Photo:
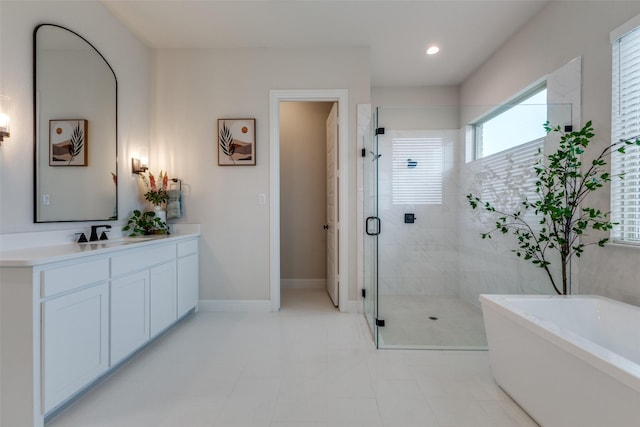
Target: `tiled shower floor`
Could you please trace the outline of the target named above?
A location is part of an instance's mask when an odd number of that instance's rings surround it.
[[[483,350],[487,348],[487,341],[480,307],[471,304],[457,297],[451,296],[414,296],[380,295],[378,305],[379,319],[384,319],[385,323],[384,327],[379,328],[380,335],[379,340],[380,348],[418,348]]]

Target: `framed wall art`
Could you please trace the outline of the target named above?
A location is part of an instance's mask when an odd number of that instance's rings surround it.
[[[87,166],[87,137],[88,121],[81,119],[71,119],[67,120],[49,120],[49,145],[50,149],[49,166]]]
[[[255,119],[218,119],[218,165],[223,166],[231,166],[256,165],[256,148],[255,144],[256,140]]]

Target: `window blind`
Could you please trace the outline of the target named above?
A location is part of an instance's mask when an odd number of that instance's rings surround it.
[[[634,139],[640,136],[640,27],[637,28],[613,41],[612,50],[613,63],[612,84],[612,143],[625,139]],[[627,146],[625,154],[621,154],[616,151],[612,153],[611,163],[613,176],[611,198],[612,219],[616,224],[612,231],[612,240],[627,243],[640,244],[640,149],[636,146]],[[616,178],[617,175],[623,175],[623,179]]]
[[[480,196],[482,201],[491,203],[497,210],[508,213],[514,213],[523,208],[521,202],[526,198],[532,203],[539,198],[535,190],[535,184],[537,177],[534,166],[540,158],[539,151],[543,149],[545,138],[540,138],[499,153],[476,160],[468,164],[471,179],[472,193]],[[523,217],[529,224],[537,225],[540,218],[532,211],[528,211]]]
[[[417,138],[393,138],[392,143],[393,150],[392,169],[392,198],[393,204],[442,204],[443,194],[443,173],[444,165],[443,142],[442,138],[415,137]]]

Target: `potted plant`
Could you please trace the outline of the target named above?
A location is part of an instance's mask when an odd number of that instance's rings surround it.
[[[495,216],[495,228],[481,235],[483,239],[488,238],[495,232],[505,234],[510,233],[515,236],[518,248],[511,251],[517,255],[544,269],[555,291],[559,294],[566,295],[570,293],[568,268],[573,256],[580,257],[586,245],[595,244],[602,247],[609,239],[605,237],[593,243],[585,243],[580,239],[588,230],[609,231],[613,226],[608,213],[586,206],[584,202],[590,194],[602,187],[604,183],[611,181],[611,174],[605,170],[605,159],[614,149],[623,154],[627,145],[640,145],[640,138],[633,140],[621,140],[608,146],[589,164],[583,164],[580,157],[587,148],[594,135],[591,120],[581,130],[564,133],[559,126],[554,128],[550,127],[548,121],[544,126],[547,133],[556,132],[561,135],[559,147],[555,152],[546,156],[541,155],[534,168],[537,179],[535,184],[536,200],[530,200],[525,197],[519,205],[520,209],[515,212],[504,212],[489,202],[484,202],[478,197],[471,194],[466,195],[472,209],[481,208]],[[553,276],[550,267],[550,253],[559,252],[561,267],[561,277],[559,281]],[[531,223],[525,219],[525,211],[535,211],[537,223]]]
[[[148,212],[142,212],[139,210],[134,210],[126,225],[123,227],[123,231],[130,231],[129,236],[132,237],[142,235],[165,234],[170,234],[168,225],[161,218],[157,217],[155,212],[152,211]]]

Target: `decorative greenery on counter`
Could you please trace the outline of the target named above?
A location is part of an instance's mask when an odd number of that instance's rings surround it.
[[[162,221],[153,211],[149,212],[142,212],[138,210],[134,210],[127,224],[123,227],[122,231],[131,231],[128,236],[132,237],[140,235],[165,234],[170,234],[169,227],[166,222]]]
[[[471,194],[467,195],[468,202],[473,209],[482,206],[486,211],[496,215],[495,228],[486,233],[482,233],[482,238],[491,238],[492,233],[499,231],[503,234],[511,233],[517,238],[518,249],[512,250],[518,257],[522,257],[545,270],[555,291],[559,294],[566,295],[570,293],[568,271],[572,256],[580,257],[585,246],[595,244],[603,247],[609,238],[602,238],[597,242],[585,244],[580,239],[588,229],[600,231],[609,231],[614,225],[609,218],[609,214],[583,205],[586,198],[612,179],[611,174],[605,170],[606,163],[604,159],[614,150],[625,154],[625,147],[631,145],[640,146],[640,138],[635,140],[621,140],[608,146],[589,164],[583,164],[580,158],[595,134],[590,120],[581,130],[564,133],[559,126],[554,128],[550,127],[548,121],[544,126],[547,133],[556,132],[561,134],[560,144],[557,151],[547,156],[540,156],[534,167],[537,178],[535,186],[537,200],[531,201],[526,198],[520,203],[521,209],[514,213],[502,212],[489,202],[482,202],[480,198]],[[549,250],[560,252],[562,272],[561,282],[557,283],[550,269]],[[529,224],[525,218],[526,211],[533,211],[539,219],[539,225]]]

